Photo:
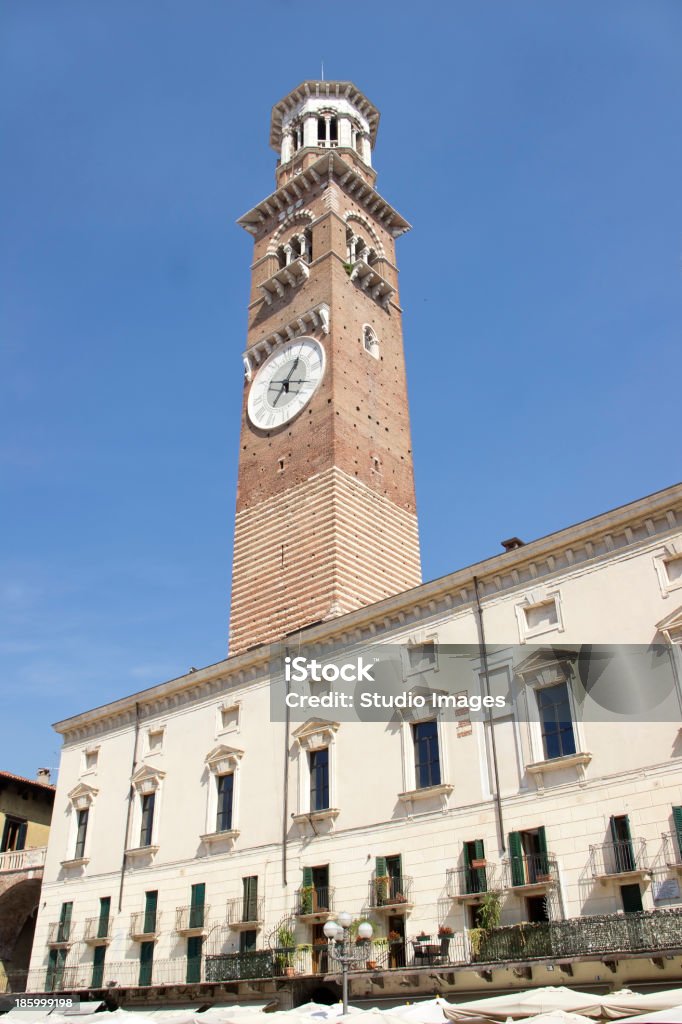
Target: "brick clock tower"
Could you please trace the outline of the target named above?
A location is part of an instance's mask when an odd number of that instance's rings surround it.
[[[247,338],[234,549],[230,641],[231,654],[290,635],[301,628],[362,607],[421,583],[421,578],[395,242],[410,226],[376,191],[371,159],[379,118],[378,111],[351,82],[306,81],[273,107],[270,142],[279,155],[275,191],[238,221],[255,238]]]

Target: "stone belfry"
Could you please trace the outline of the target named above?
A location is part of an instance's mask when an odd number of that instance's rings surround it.
[[[246,351],[234,548],[229,654],[280,639],[308,625],[357,609],[420,584],[421,576],[395,242],[410,226],[374,189],[376,176],[371,163],[379,112],[351,82],[306,81],[273,107],[270,142],[279,155],[275,191],[238,221],[255,239]]]

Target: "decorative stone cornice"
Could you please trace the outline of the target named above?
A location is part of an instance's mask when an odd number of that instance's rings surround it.
[[[76,810],[84,810],[90,807],[99,790],[84,783],[80,783],[67,794],[68,798]]]
[[[329,333],[330,323],[329,306],[325,303],[320,303],[279,329],[260,340],[243,353],[242,357],[244,364],[246,379],[250,381],[257,366],[266,359],[275,348],[311,331],[322,330],[325,335]]]
[[[339,728],[339,723],[316,719],[310,719],[292,733],[293,737],[303,749],[310,751],[324,747],[329,745]]]
[[[395,238],[410,230],[411,225],[349,164],[336,152],[323,155],[309,167],[238,219],[237,223],[255,236],[271,221],[289,216],[302,204],[305,196],[322,180],[336,180],[340,187],[371,214]]]
[[[244,751],[224,745],[219,745],[212,750],[207,756],[205,761],[211,773],[216,775],[225,774],[234,770],[239,761],[244,756]]]

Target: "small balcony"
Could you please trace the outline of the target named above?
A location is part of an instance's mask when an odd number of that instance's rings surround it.
[[[113,918],[109,917],[96,917],[86,918],[84,927],[83,940],[86,944],[93,946],[108,945],[111,940]]]
[[[520,895],[526,896],[535,894],[540,895],[545,893],[558,883],[558,874],[557,863],[553,854],[527,854],[518,857],[512,856],[505,867],[504,887]]]
[[[496,888],[497,865],[492,865],[483,859],[479,862],[475,861],[471,866],[447,870],[446,877],[446,890],[449,898],[461,903],[474,903],[479,902],[484,894]]]
[[[329,920],[333,916],[334,904],[334,888],[327,886],[302,886],[296,894],[296,901],[295,914],[302,922],[321,922]]]
[[[189,937],[194,936],[200,936],[206,934],[206,922],[209,916],[210,906],[201,904],[202,905],[191,905],[176,908],[175,927],[176,934]]]
[[[46,847],[39,848],[9,851],[0,853],[0,873],[38,869],[42,869],[45,863]]]
[[[412,895],[413,878],[405,876],[399,877],[379,876],[369,882],[369,906],[373,909],[394,914],[406,913],[413,908]]]
[[[604,884],[609,880],[621,880],[627,882],[639,881],[648,877],[650,873],[648,865],[645,840],[640,838],[590,846],[590,866],[592,877]]]
[[[140,942],[153,941],[158,939],[161,916],[161,912],[151,913],[143,911],[131,913],[130,932],[129,932],[131,940]]]
[[[304,258],[300,257],[280,269],[268,279],[259,285],[261,291],[266,303],[270,305],[279,298],[284,298],[287,288],[294,288],[300,286],[308,277],[310,272],[307,262]]]
[[[357,259],[353,264],[349,274],[350,280],[354,282],[384,308],[387,309],[390,301],[397,290],[367,262],[363,259]]]
[[[227,901],[227,922],[230,928],[237,931],[242,930],[257,930],[262,926],[264,915],[264,898],[249,898],[238,897]]]
[[[682,872],[682,836],[677,832],[671,832],[662,834],[664,859],[667,867]]]
[[[53,948],[68,947],[73,942],[73,926],[71,922],[62,921],[54,922],[49,925],[47,945]]]

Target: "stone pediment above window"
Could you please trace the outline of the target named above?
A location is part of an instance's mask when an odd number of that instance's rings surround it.
[[[261,284],[259,286],[266,303],[270,306],[273,301],[286,295],[287,288],[294,288],[300,286],[309,276],[310,271],[305,258],[299,257],[284,267],[280,269],[271,277]]]
[[[577,656],[577,651],[565,649],[543,648],[537,650],[515,667],[516,674],[522,678],[525,683],[535,686],[549,686],[568,681],[572,673],[572,665]]]
[[[251,380],[256,369],[271,353],[275,348],[311,331],[320,329],[325,335],[329,333],[330,325],[330,315],[329,306],[325,303],[320,303],[276,331],[268,335],[249,348],[242,356],[247,380]]]
[[[293,736],[303,749],[310,751],[326,747],[332,742],[334,735],[339,728],[339,723],[316,719],[311,719],[294,731]]]
[[[165,776],[165,772],[151,767],[149,765],[143,764],[133,775],[131,781],[136,790],[139,794],[144,795],[154,792],[159,788],[162,780]]]
[[[657,630],[665,637],[668,643],[673,644],[682,644],[682,605],[679,608],[656,624]]]
[[[90,807],[99,790],[81,782],[67,794],[73,806],[77,810],[84,810]]]
[[[212,749],[205,760],[210,772],[215,775],[224,775],[234,771],[244,754],[243,750],[231,747],[221,744]]]

